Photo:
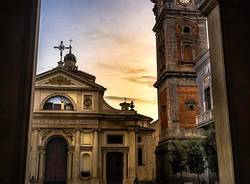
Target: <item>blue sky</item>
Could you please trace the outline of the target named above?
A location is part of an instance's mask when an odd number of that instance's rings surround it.
[[[79,69],[96,76],[96,82],[107,88],[105,98],[109,104],[116,108],[119,108],[119,103],[126,97],[135,101],[135,108],[139,113],[150,116],[157,120],[157,95],[156,90],[152,85],[156,77],[155,37],[152,29],[154,22],[154,16],[152,11],[153,5],[150,0],[42,0],[38,59],[37,74],[51,69],[57,66],[57,61],[59,61],[59,51],[52,47],[59,45],[60,41],[63,40],[66,46],[69,44],[68,40],[72,39],[73,52],[76,56]]]

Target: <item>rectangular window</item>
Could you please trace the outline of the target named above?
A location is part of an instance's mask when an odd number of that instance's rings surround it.
[[[143,165],[143,152],[142,148],[138,148],[137,151],[137,158],[138,164],[139,166]]]
[[[107,144],[123,144],[123,136],[121,135],[107,135]]]
[[[209,87],[205,89],[204,92],[205,104],[205,108],[206,110],[210,110],[211,108],[211,100],[210,87]]]

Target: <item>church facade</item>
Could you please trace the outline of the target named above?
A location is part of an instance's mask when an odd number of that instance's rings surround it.
[[[76,58],[71,52],[71,46],[70,51],[64,58],[64,61],[58,62],[58,66],[53,69],[36,76],[35,87],[34,107],[31,133],[30,168],[29,175],[36,183],[43,184],[75,184],[92,183],[113,184],[111,183],[121,184],[125,183],[132,184],[137,177],[139,181],[148,181],[152,180],[153,172],[153,161],[152,134],[154,130],[148,126],[152,119],[139,114],[134,110],[134,104],[126,102],[120,104],[121,110],[115,109],[106,103],[103,96],[106,89],[95,82],[95,76],[89,74],[79,70],[76,65]]]

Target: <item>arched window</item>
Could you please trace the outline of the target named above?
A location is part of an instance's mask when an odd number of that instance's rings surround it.
[[[193,61],[193,50],[191,46],[192,45],[184,45],[183,50],[183,61]]]
[[[84,177],[88,177],[90,176],[90,172],[91,164],[90,155],[87,153],[86,153],[82,155],[82,163],[81,176]]]
[[[54,96],[50,98],[44,103],[43,109],[46,110],[73,110],[73,105],[69,99],[63,96]]]

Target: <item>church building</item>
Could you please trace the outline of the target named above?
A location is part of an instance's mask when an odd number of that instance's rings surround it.
[[[124,102],[120,104],[121,110],[116,109],[110,106],[104,99],[105,88],[95,82],[96,77],[83,71],[78,70],[76,56],[72,54],[70,45],[69,52],[65,56],[62,62],[62,55],[57,67],[36,76],[35,87],[34,105],[31,136],[31,144],[29,166],[29,175],[35,183],[44,184],[83,184],[88,183],[99,184],[132,184],[136,178],[140,181],[148,181],[152,180],[153,172],[153,157],[152,138],[151,136],[154,130],[148,126],[152,119],[139,114],[134,109],[134,103]],[[65,48],[62,43],[58,48],[62,51]]]

